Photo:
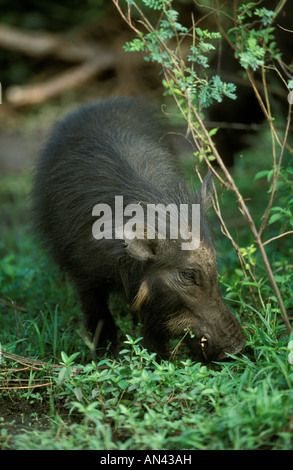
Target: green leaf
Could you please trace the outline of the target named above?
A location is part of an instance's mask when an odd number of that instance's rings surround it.
[[[282,214],[278,213],[274,214],[270,217],[269,222],[269,224],[271,224],[281,219],[282,218]]]
[[[124,379],[123,379],[118,382],[118,386],[123,390],[127,389],[127,388],[129,385],[129,381]]]
[[[210,137],[214,136],[217,132],[219,128],[214,128],[209,131],[209,136],[212,136]]]
[[[256,174],[253,179],[253,181],[255,181],[264,177],[268,175],[269,171],[270,170],[264,170],[262,171],[261,171],[257,173]]]
[[[136,38],[129,42],[126,42],[124,46],[123,47],[125,51],[130,52],[135,52],[144,51],[145,49],[145,45],[144,41],[138,38]]]

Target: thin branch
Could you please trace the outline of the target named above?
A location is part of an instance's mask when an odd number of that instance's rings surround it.
[[[292,106],[293,105],[289,104],[287,119],[287,123],[286,127],[282,145],[280,151],[277,168],[275,168],[275,161],[274,164],[274,177],[272,189],[269,202],[265,212],[262,218],[262,222],[260,227],[259,230],[259,235],[261,235],[266,225],[273,202],[276,190],[277,183],[279,179],[279,175],[282,161],[286,142],[288,137],[290,127],[291,119],[291,110]]]
[[[238,257],[240,265],[245,277],[247,276],[247,270],[248,270],[250,276],[252,280],[256,283],[256,280],[254,275],[251,270],[249,264],[247,269],[247,266],[246,268],[247,263],[245,263],[245,261],[238,245],[235,241],[230,233],[224,220],[222,216],[217,193],[215,186],[214,187],[214,194],[213,205],[215,212],[217,215],[221,224],[221,229],[224,234],[230,241]],[[252,289],[251,291],[252,296],[253,294]],[[249,286],[250,289],[252,288]]]
[[[288,0],[280,0],[278,4],[275,9],[275,11],[273,16],[273,20],[274,22],[276,18],[279,14],[285,5],[287,1]]]
[[[268,244],[275,240],[288,235],[293,234],[293,231],[288,231],[286,232],[285,232],[277,236],[273,237],[268,240],[267,240],[262,244],[264,245]]]
[[[7,306],[16,310],[22,311],[23,312],[27,312],[27,310],[23,307],[21,307],[15,304],[16,303],[12,300],[10,300],[10,302],[2,298],[0,298],[0,303],[1,303]]]

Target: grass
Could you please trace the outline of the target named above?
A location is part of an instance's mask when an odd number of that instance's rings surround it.
[[[159,450],[292,449],[293,367],[288,361],[288,342],[276,302],[256,257],[254,266],[259,282],[255,289],[256,297],[252,299],[247,282],[240,271],[235,256],[226,240],[221,237],[219,244],[221,283],[226,301],[242,322],[247,338],[247,346],[239,355],[226,362],[212,364],[208,367],[191,361],[183,355],[176,355],[173,361],[157,362],[156,357],[143,350],[139,343],[140,330],[131,320],[128,307],[116,297],[111,298],[111,309],[117,314],[121,332],[121,351],[116,357],[108,356],[94,363],[81,321],[82,317],[78,300],[68,281],[35,245],[29,223],[27,195],[31,184],[30,175],[3,175],[0,184],[1,216],[0,237],[0,341],[3,351],[43,362],[37,366],[32,364],[21,372],[19,363],[2,355],[0,369],[0,386],[10,388],[0,390],[0,449]],[[282,239],[277,250],[269,249],[279,276],[278,280],[287,308],[292,311],[293,285],[289,267],[292,250],[288,241]],[[250,238],[241,227],[242,238],[249,246]]]

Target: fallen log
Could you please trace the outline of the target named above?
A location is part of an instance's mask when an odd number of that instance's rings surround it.
[[[7,102],[15,106],[22,106],[40,103],[56,96],[67,90],[84,84],[97,75],[103,72],[114,65],[116,61],[116,57],[112,50],[104,49],[92,43],[87,43],[81,40],[64,38],[65,37],[41,31],[35,32],[31,32],[23,31],[17,28],[0,24],[0,48],[17,51],[31,57],[43,59],[49,57],[66,62],[76,63],[79,64],[66,70],[41,83],[37,83],[26,85],[11,86],[6,90],[5,97]]]
[[[32,85],[12,86],[7,89],[5,96],[9,103],[15,106],[22,106],[40,103],[49,99],[57,96],[68,89],[83,85],[91,79],[111,66],[114,61],[113,55],[109,54],[104,54],[103,56],[93,59],[75,67],[70,68],[56,76],[45,82]]]

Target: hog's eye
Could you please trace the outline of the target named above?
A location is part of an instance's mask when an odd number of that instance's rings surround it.
[[[186,270],[181,272],[181,276],[182,280],[186,283],[193,284],[197,284],[195,274],[196,273],[192,270]]]

